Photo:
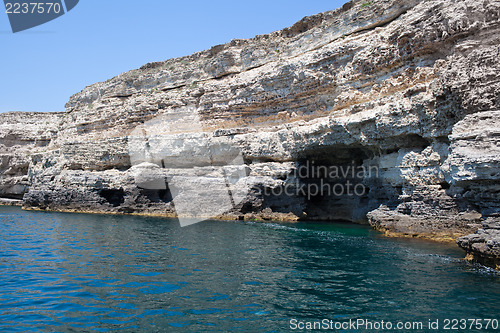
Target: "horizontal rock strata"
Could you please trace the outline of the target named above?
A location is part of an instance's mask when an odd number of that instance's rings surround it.
[[[483,264],[500,270],[500,218],[498,217],[491,217],[484,221],[481,229],[479,229],[476,233],[459,238],[457,244],[468,252],[468,259],[476,261]]]
[[[32,113],[10,112],[0,114],[0,204],[13,205],[17,205],[29,188],[30,184],[28,173],[32,153],[42,154],[50,150],[48,147],[58,131],[58,126],[63,113]]]

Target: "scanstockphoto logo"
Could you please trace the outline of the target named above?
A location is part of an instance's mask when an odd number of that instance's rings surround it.
[[[4,0],[5,8],[5,12],[8,16],[13,33],[15,33],[29,29],[44,24],[61,16],[73,9],[78,4],[79,0],[50,0],[46,1],[26,0]]]

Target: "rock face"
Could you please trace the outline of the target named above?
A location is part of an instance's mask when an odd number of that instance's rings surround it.
[[[451,236],[455,237],[465,233],[469,230],[481,228],[481,218],[497,214],[500,206],[500,111],[486,111],[468,115],[462,120],[455,124],[449,137],[450,143],[446,160],[438,166],[444,177],[441,185],[416,186],[410,190],[407,196],[400,196],[401,201],[395,210],[380,208],[368,214],[369,222],[378,228],[408,235],[417,236],[430,233],[438,238]],[[449,232],[454,230],[454,234]]]
[[[457,244],[468,252],[468,258],[474,260],[483,264],[500,270],[500,219],[498,216],[489,218],[484,222],[482,228],[478,230],[475,234],[470,235],[459,238]]]
[[[28,172],[31,154],[47,151],[52,139],[56,136],[58,125],[63,114],[61,113],[31,113],[12,112],[0,114],[0,202],[3,204],[16,204],[17,200],[21,200],[29,188],[30,184],[28,176]]]
[[[369,223],[381,230],[410,236],[423,235],[441,238],[454,238],[475,232],[484,220],[500,212],[499,126],[500,116],[500,2],[491,0],[431,1],[407,0],[381,0],[377,1],[352,1],[337,10],[308,17],[289,28],[249,40],[236,40],[190,56],[150,64],[89,87],[71,97],[57,134],[43,153],[32,154],[29,169],[29,190],[24,197],[25,208],[77,211],[148,214],[168,216],[210,205],[218,217],[241,219],[331,220],[338,219]],[[217,200],[229,192],[230,202]]]

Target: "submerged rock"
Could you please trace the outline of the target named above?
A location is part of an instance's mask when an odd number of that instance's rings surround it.
[[[483,227],[473,234],[462,237],[457,240],[458,245],[467,251],[468,254],[467,259],[476,261],[480,263],[500,270],[500,217],[489,218],[483,223]]]

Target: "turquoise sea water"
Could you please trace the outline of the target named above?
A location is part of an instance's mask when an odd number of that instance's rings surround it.
[[[175,220],[122,216],[80,215],[23,211],[17,208],[0,207],[0,332],[292,332],[290,321],[304,322],[328,319],[342,322],[351,319],[424,322],[449,319],[486,318],[500,319],[500,275],[490,270],[469,264],[461,260],[465,254],[455,246],[408,240],[387,239],[365,226],[334,223],[273,224],[209,221],[182,229]],[[450,331],[471,332],[475,329]],[[360,328],[356,331],[375,331]]]

